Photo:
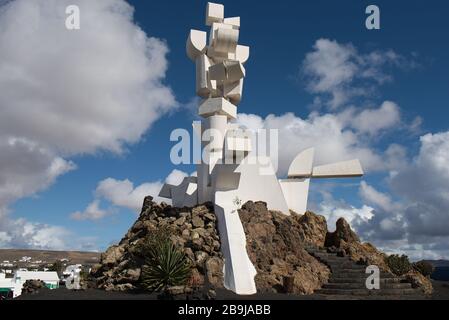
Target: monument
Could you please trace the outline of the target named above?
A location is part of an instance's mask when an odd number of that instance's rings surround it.
[[[165,184],[158,195],[170,199],[175,207],[189,207],[207,202],[212,202],[217,216],[222,251],[224,259],[224,286],[238,294],[247,295],[256,293],[255,277],[256,271],[247,254],[245,233],[237,211],[240,205],[250,200],[266,202],[268,209],[279,211],[289,216],[291,210],[301,215],[306,211],[310,179],[317,178],[359,177],[364,174],[359,160],[348,161],[322,166],[313,167],[314,149],[308,149],[299,154],[290,165],[286,179],[278,179],[269,156],[262,156],[253,150],[254,135],[249,131],[231,122],[237,118],[237,107],[241,100],[246,72],[244,65],[249,58],[250,47],[238,44],[240,29],[240,17],[225,18],[223,5],[208,2],[206,12],[206,25],[210,27],[209,37],[205,31],[191,30],[186,43],[187,56],[196,64],[196,94],[203,99],[200,103],[198,113],[203,119],[201,125],[194,123],[194,131],[203,150],[201,160],[197,165],[197,176],[186,177],[179,186]]]

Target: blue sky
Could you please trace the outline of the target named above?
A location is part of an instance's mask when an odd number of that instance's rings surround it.
[[[326,137],[321,120],[330,118],[330,123],[341,126],[340,150],[329,158],[360,156],[368,162],[363,180],[324,181],[313,182],[310,207],[329,218],[331,225],[338,216],[345,216],[363,237],[390,252],[401,251],[415,258],[449,258],[449,231],[436,230],[431,221],[449,221],[449,174],[441,164],[449,160],[447,108],[449,97],[449,70],[446,13],[449,9],[448,1],[282,1],[224,1],[226,16],[240,16],[242,20],[240,43],[251,47],[243,98],[238,111],[246,115],[240,122],[284,127],[287,145],[297,151],[316,137]],[[0,78],[0,91],[21,87],[21,95],[12,94],[0,101],[5,121],[20,123],[12,129],[0,130],[0,139],[25,138],[48,151],[48,161],[61,158],[64,162],[59,173],[50,179],[36,170],[36,182],[27,183],[27,171],[19,171],[18,193],[1,195],[2,186],[11,186],[0,176],[0,205],[3,209],[3,221],[0,214],[0,245],[5,247],[19,246],[103,250],[111,243],[120,239],[136,218],[136,203],[117,194],[110,195],[106,184],[98,190],[99,183],[109,178],[117,182],[128,180],[136,187],[147,183],[142,190],[152,190],[175,169],[190,173],[195,169],[189,166],[174,167],[170,162],[170,132],[175,128],[189,128],[195,118],[192,107],[194,96],[194,66],[185,53],[185,42],[189,29],[207,30],[204,19],[206,1],[136,1],[104,0],[104,6],[73,0],[81,8],[81,28],[76,36],[68,36],[58,18],[61,11],[49,7],[64,8],[64,1],[36,1],[17,0],[4,3],[0,15],[0,50],[0,72],[12,65],[23,66],[24,75],[37,76],[41,70],[51,84],[56,78],[68,84],[59,88],[62,92],[33,90],[5,72]],[[122,129],[109,140],[94,134],[62,142],[55,137],[64,136],[64,127],[50,125],[51,133],[44,132],[45,122],[55,114],[62,120],[78,116],[72,110],[84,100],[65,101],[77,95],[108,100],[101,93],[102,88],[118,95],[117,108],[97,103],[98,113],[89,114],[89,121],[102,112],[110,114],[111,122],[106,123],[111,132],[120,124],[120,116],[113,118],[113,111],[122,108],[132,113],[148,110],[157,114],[141,124],[137,116],[126,120],[133,135]],[[20,109],[25,93],[33,102],[36,94],[44,106],[60,104],[67,112],[42,106],[45,119],[24,121],[25,113],[15,114],[10,106]],[[36,60],[43,70],[19,58],[27,47],[27,33],[38,39],[31,48],[37,57],[53,56],[53,64]],[[127,87],[126,78],[138,82],[136,72],[146,67],[152,70],[143,76],[150,78],[152,95],[135,101],[142,92],[142,86]],[[365,9],[368,4],[377,4],[381,11],[381,30],[367,30]],[[158,42],[147,51],[138,45],[133,45],[131,34],[139,29]],[[97,200],[100,216],[95,219],[74,219],[73,213],[84,213],[87,206]],[[115,69],[135,72],[110,84],[105,75]],[[83,80],[81,71],[86,66],[93,83],[83,91],[75,86]],[[335,92],[347,98],[333,107],[330,98]],[[15,172],[10,162],[0,160],[0,170]],[[37,231],[55,226],[56,239]],[[301,135],[301,124],[314,133],[305,140]],[[33,229],[31,242],[23,230],[28,223]],[[350,76],[342,79],[339,71],[352,67]],[[37,27],[29,29],[22,18],[29,18]],[[96,26],[95,21],[111,25],[110,29]],[[79,47],[62,46],[69,39]],[[110,145],[111,141],[120,144],[120,152]],[[57,68],[54,59],[61,59],[62,70]],[[320,65],[330,63],[323,75]],[[323,147],[321,154],[332,153]],[[435,194],[429,194],[429,188],[435,188]],[[338,60],[339,53],[347,58]],[[330,78],[335,82],[325,85]]]

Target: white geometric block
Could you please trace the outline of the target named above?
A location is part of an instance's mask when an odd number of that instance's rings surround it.
[[[213,23],[211,26],[209,37],[209,46],[213,47],[216,36],[216,31],[219,29],[223,29],[232,30],[234,26],[222,23]]]
[[[309,148],[298,155],[292,162],[289,168],[288,173],[288,178],[298,178],[309,177],[312,175],[314,155],[314,148]]]
[[[225,194],[223,196],[217,192],[215,196],[216,197],[214,209],[217,219],[220,237],[221,249],[224,256],[224,287],[240,295],[251,295],[257,293],[257,290],[254,278],[257,272],[248,256],[246,246],[246,238],[244,230],[238,214],[235,214],[235,209],[232,205],[232,199],[227,199],[229,195]],[[220,199],[223,197],[225,200]]]
[[[279,180],[283,193],[289,209],[293,211],[298,214],[304,214],[307,209],[308,195],[310,182],[310,178],[303,179],[293,179]]]
[[[223,22],[224,18],[224,5],[215,3],[209,3],[211,2],[207,3],[206,14],[206,24],[207,26],[211,26],[213,22],[219,22],[219,23]]]
[[[233,157],[234,152],[241,152],[248,153],[252,151],[252,143],[250,137],[249,137],[227,136],[225,142],[225,149],[226,157],[228,158]]]
[[[207,146],[207,148],[211,153],[223,150],[224,141],[228,128],[227,123],[228,119],[226,115],[216,114],[208,117],[208,127],[206,131],[203,135],[203,140],[210,141],[210,142]],[[221,152],[219,157],[221,159]],[[215,156],[217,155],[212,155]]]
[[[216,91],[216,82],[210,83],[208,75],[210,64],[209,58],[204,54],[202,54],[196,58],[196,94],[201,97],[205,98],[209,97],[214,86]]]
[[[240,27],[240,17],[231,17],[229,18],[225,18],[223,21],[224,24],[231,25],[233,28],[238,30]]]
[[[198,203],[203,203],[214,200],[213,199],[212,194],[211,180],[211,176],[209,173],[209,168],[208,164],[204,163],[201,163],[196,166],[197,170],[198,182],[198,188],[197,193],[198,199]]]
[[[211,80],[225,81],[227,78],[227,73],[226,66],[223,61],[222,63],[218,63],[210,67],[208,73],[209,71],[209,76]]]
[[[242,64],[238,61],[232,60],[226,60],[221,63],[217,63],[209,68],[209,78],[212,80],[232,82],[236,82],[245,77],[246,71]]]
[[[319,166],[313,168],[312,177],[315,178],[341,178],[358,177],[363,176],[364,173],[361,164],[359,160],[349,160],[351,161],[346,161],[327,165]]]
[[[186,190],[186,194],[190,196],[194,195],[194,194],[197,190],[197,184],[195,183],[189,183],[187,188]]]
[[[165,198],[170,199],[172,198],[171,189],[174,186],[169,184],[164,184],[159,193],[158,196],[161,197]]]
[[[217,98],[210,98],[203,102],[200,106],[198,113],[202,117],[206,118],[215,114],[220,115],[224,115],[232,119],[237,119],[237,107],[224,98],[219,97]]]
[[[212,45],[215,51],[219,52],[228,53],[235,53],[238,42],[239,36],[239,30],[220,28],[215,31]]]
[[[214,50],[214,48],[209,46],[207,50],[207,56],[215,63],[221,63],[227,60],[232,59],[230,60],[235,60],[235,58],[236,54],[234,53],[218,52]]]
[[[198,203],[197,192],[197,177],[187,177],[183,179],[181,184],[177,186],[171,186],[171,197],[173,206],[181,208],[185,206],[193,206]]]
[[[202,31],[194,30],[190,30],[189,36],[186,43],[186,51],[188,56],[192,61],[196,60],[198,56],[205,53],[207,48],[207,33]]]
[[[243,64],[245,64],[249,58],[250,54],[250,47],[241,45],[237,45],[235,56],[235,60],[237,60],[241,62]]]
[[[238,61],[226,61],[224,62],[226,69],[227,81],[231,82],[235,82],[245,77],[246,73],[246,71],[242,64]]]
[[[236,119],[237,115],[237,107],[225,99],[221,97],[215,98],[210,98],[206,100],[200,105],[199,110],[199,115],[206,118],[215,114],[220,115],[224,115],[232,119]]]
[[[233,105],[238,105],[240,102],[242,97],[243,89],[243,83],[244,79],[243,78],[238,81],[234,82],[225,82],[223,86],[223,93],[224,97],[228,98]]]

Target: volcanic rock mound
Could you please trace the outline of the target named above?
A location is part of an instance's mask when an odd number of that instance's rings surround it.
[[[293,212],[288,216],[278,212],[268,210],[264,202],[250,202],[243,205],[238,212],[246,234],[248,255],[257,270],[255,281],[258,292],[305,294],[312,294],[328,282],[332,273],[327,264],[310,254],[310,247],[336,254],[339,257],[346,257],[361,266],[376,265],[385,272],[391,272],[385,262],[385,255],[369,243],[362,243],[344,219],[338,219],[336,232],[328,232],[325,218],[310,212],[300,215]],[[110,247],[101,255],[101,263],[92,268],[91,275],[98,288],[110,291],[125,291],[141,289],[141,276],[145,261],[145,257],[140,248],[148,236],[164,228],[170,231],[172,242],[185,253],[192,267],[190,279],[184,289],[176,287],[170,290],[187,293],[199,288],[208,289],[223,288],[223,257],[220,250],[220,240],[212,202],[190,208],[175,208],[164,203],[156,204],[151,197],[146,197],[140,216],[119,243]],[[431,285],[428,279],[415,273],[407,275],[413,287],[422,287],[426,293],[431,292]]]

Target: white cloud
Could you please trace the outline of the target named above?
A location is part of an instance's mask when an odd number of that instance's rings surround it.
[[[306,143],[308,135],[315,136],[316,146],[323,145],[322,152],[342,158],[344,154],[351,154],[359,158],[368,173],[378,170],[389,174],[385,180],[390,183],[390,192],[381,192],[372,185],[362,180],[359,190],[359,195],[365,204],[360,207],[351,205],[342,200],[336,200],[322,191],[324,198],[315,209],[329,218],[331,227],[339,217],[345,217],[364,240],[371,241],[386,251],[392,253],[406,253],[415,259],[424,258],[440,258],[449,256],[448,242],[449,236],[449,171],[447,167],[449,160],[449,132],[434,134],[426,134],[420,138],[421,147],[418,155],[411,162],[408,157],[408,150],[402,145],[393,142],[384,150],[376,150],[379,140],[385,133],[402,132],[415,134],[420,132],[421,118],[417,117],[410,123],[404,123],[399,105],[391,101],[385,101],[377,108],[366,108],[373,103],[359,98],[372,97],[380,85],[392,80],[392,76],[386,72],[389,67],[414,68],[416,64],[390,50],[373,52],[368,54],[361,53],[352,44],[343,44],[325,39],[321,39],[316,42],[312,52],[307,54],[302,66],[302,73],[307,83],[307,88],[315,97],[315,107],[326,106],[335,112],[330,115],[319,115],[312,113],[307,119],[301,120],[308,122],[307,133],[299,132],[295,138],[306,136],[305,140],[288,139],[288,134],[295,134],[290,125],[293,121],[284,120],[278,127],[287,133],[281,139],[293,150],[285,151],[281,149],[281,158],[292,158],[291,153],[297,153],[296,146]],[[334,128],[332,133],[316,125],[325,117],[328,118],[327,129]],[[266,126],[265,119],[250,119],[255,126]],[[324,162],[325,157],[318,153],[317,158]],[[332,141],[333,146],[326,146],[326,140]],[[284,161],[284,167],[288,165],[289,161]],[[296,118],[294,122],[302,122]]]
[[[406,225],[403,218],[404,206],[401,202],[396,201],[389,195],[379,191],[374,187],[366,182],[362,181],[359,188],[359,192],[361,199],[369,205],[373,207],[373,215],[371,221],[362,221],[356,226],[357,230],[364,239],[372,241],[385,240],[391,240],[396,241],[400,239],[403,239],[406,234]]]
[[[96,190],[96,196],[111,202],[113,205],[130,209],[137,212],[141,209],[144,197],[149,195],[156,196],[159,192],[163,184],[159,181],[148,183],[144,183],[135,187],[133,183],[127,179],[123,180],[118,180],[111,178],[107,178],[99,183]]]
[[[342,116],[349,126],[361,133],[366,133],[371,135],[375,135],[384,130],[395,128],[400,124],[401,120],[400,109],[398,105],[390,101],[384,101],[379,108],[371,109],[366,109],[358,113],[356,112],[355,108],[348,109],[340,115]]]
[[[2,116],[0,120],[0,135],[24,137],[67,154],[92,153],[99,149],[120,152],[124,144],[137,142],[153,122],[176,104],[170,89],[162,83],[167,67],[166,56],[168,49],[164,42],[156,38],[148,37],[133,21],[133,8],[122,0],[91,1],[87,0],[16,0],[6,5],[0,12],[0,80]],[[65,28],[65,8],[70,4],[77,4],[81,9],[81,30],[71,32]]]
[[[12,237],[6,232],[2,232],[4,231],[0,232],[0,247],[5,247],[7,243],[9,243],[12,239]]]
[[[15,224],[6,217],[9,205],[18,200],[44,190],[54,183],[59,176],[75,168],[75,164],[67,159],[74,155],[93,154],[99,151],[122,152],[128,144],[136,143],[157,119],[178,105],[171,91],[163,82],[168,65],[166,57],[169,48],[163,40],[147,36],[133,21],[133,8],[124,0],[91,1],[87,0],[17,0],[0,3],[0,16],[0,152],[0,232],[20,234],[23,223]],[[77,4],[81,10],[81,30],[70,31],[65,28],[65,7]],[[41,228],[37,236],[30,235],[30,242],[42,246],[45,242],[44,233],[51,229]],[[15,236],[11,243],[20,243]]]
[[[370,185],[363,180],[360,184],[359,192],[362,199],[369,204],[376,206],[376,207],[386,211],[393,211],[398,206],[393,201],[390,196],[384,193],[380,192]]]
[[[95,192],[95,200],[89,204],[83,212],[76,212],[71,214],[71,218],[77,220],[100,220],[113,212],[112,208],[106,209],[100,209],[100,200],[104,200],[108,202],[114,207],[127,208],[137,213],[141,210],[144,198],[147,196],[152,196],[155,202],[159,202],[163,201],[167,202],[167,199],[158,197],[158,195],[164,183],[161,181],[157,181],[144,183],[135,187],[131,181],[127,179],[123,180],[117,180],[110,177],[99,182]],[[188,176],[188,174],[176,169],[169,174],[165,180],[165,183],[176,185],[180,184],[184,178]]]
[[[59,157],[47,149],[41,147],[37,144],[26,139],[10,138],[0,137],[0,210],[5,214],[7,210],[7,205],[21,198],[46,189],[49,185],[53,184],[57,177],[75,168],[74,163],[63,159]]]
[[[448,168],[449,158],[449,131],[435,134],[426,134],[420,138],[421,146],[419,153],[411,164],[396,174],[391,180],[392,189],[407,199],[408,205],[405,216],[410,234],[414,236],[419,236],[419,235],[432,237],[443,236],[449,236],[449,172]]]
[[[68,244],[67,240],[70,235],[69,231],[62,227],[31,222],[24,219],[11,220],[7,218],[3,218],[0,222],[1,227],[5,229],[0,234],[0,246],[6,248],[27,248],[51,250],[62,250],[67,248]]]
[[[313,47],[313,51],[308,53],[304,59],[301,71],[307,82],[307,89],[314,94],[324,95],[325,104],[333,110],[347,103],[351,98],[362,96],[366,96],[372,93],[376,86],[384,83],[393,79],[383,69],[389,65],[397,66],[412,65],[401,56],[391,50],[383,51],[375,51],[368,54],[359,53],[357,49],[351,44],[343,44],[327,39],[318,39]],[[324,99],[320,98],[315,101],[321,101]]]
[[[87,206],[85,210],[81,212],[79,211],[75,212],[70,215],[71,218],[75,220],[97,220],[101,219],[110,213],[109,212],[109,211],[101,209],[100,206],[100,202],[99,200],[95,200]]]
[[[315,161],[317,165],[359,158],[364,169],[368,172],[391,169],[400,163],[401,153],[388,149],[384,151],[376,151],[370,143],[370,139],[365,139],[363,133],[353,129],[353,122],[347,118],[347,114],[319,114],[314,112],[304,119],[296,116],[292,113],[287,113],[281,116],[269,115],[264,119],[254,114],[239,114],[236,122],[252,130],[263,129],[279,129],[279,173],[282,175],[286,173],[291,162],[299,152],[311,147],[315,147]],[[378,126],[378,134],[387,127]]]
[[[178,185],[182,182],[184,178],[188,176],[188,174],[182,171],[175,169],[167,176],[165,182],[172,185]],[[194,176],[192,175],[197,174],[195,173],[191,175]]]
[[[319,214],[325,216],[328,224],[328,228],[330,231],[334,231],[336,227],[336,223],[339,218],[344,218],[350,224],[356,224],[356,221],[361,220],[365,221],[371,219],[373,215],[373,208],[365,205],[359,208],[342,202],[343,203],[338,204],[334,202],[322,202],[319,206]]]

